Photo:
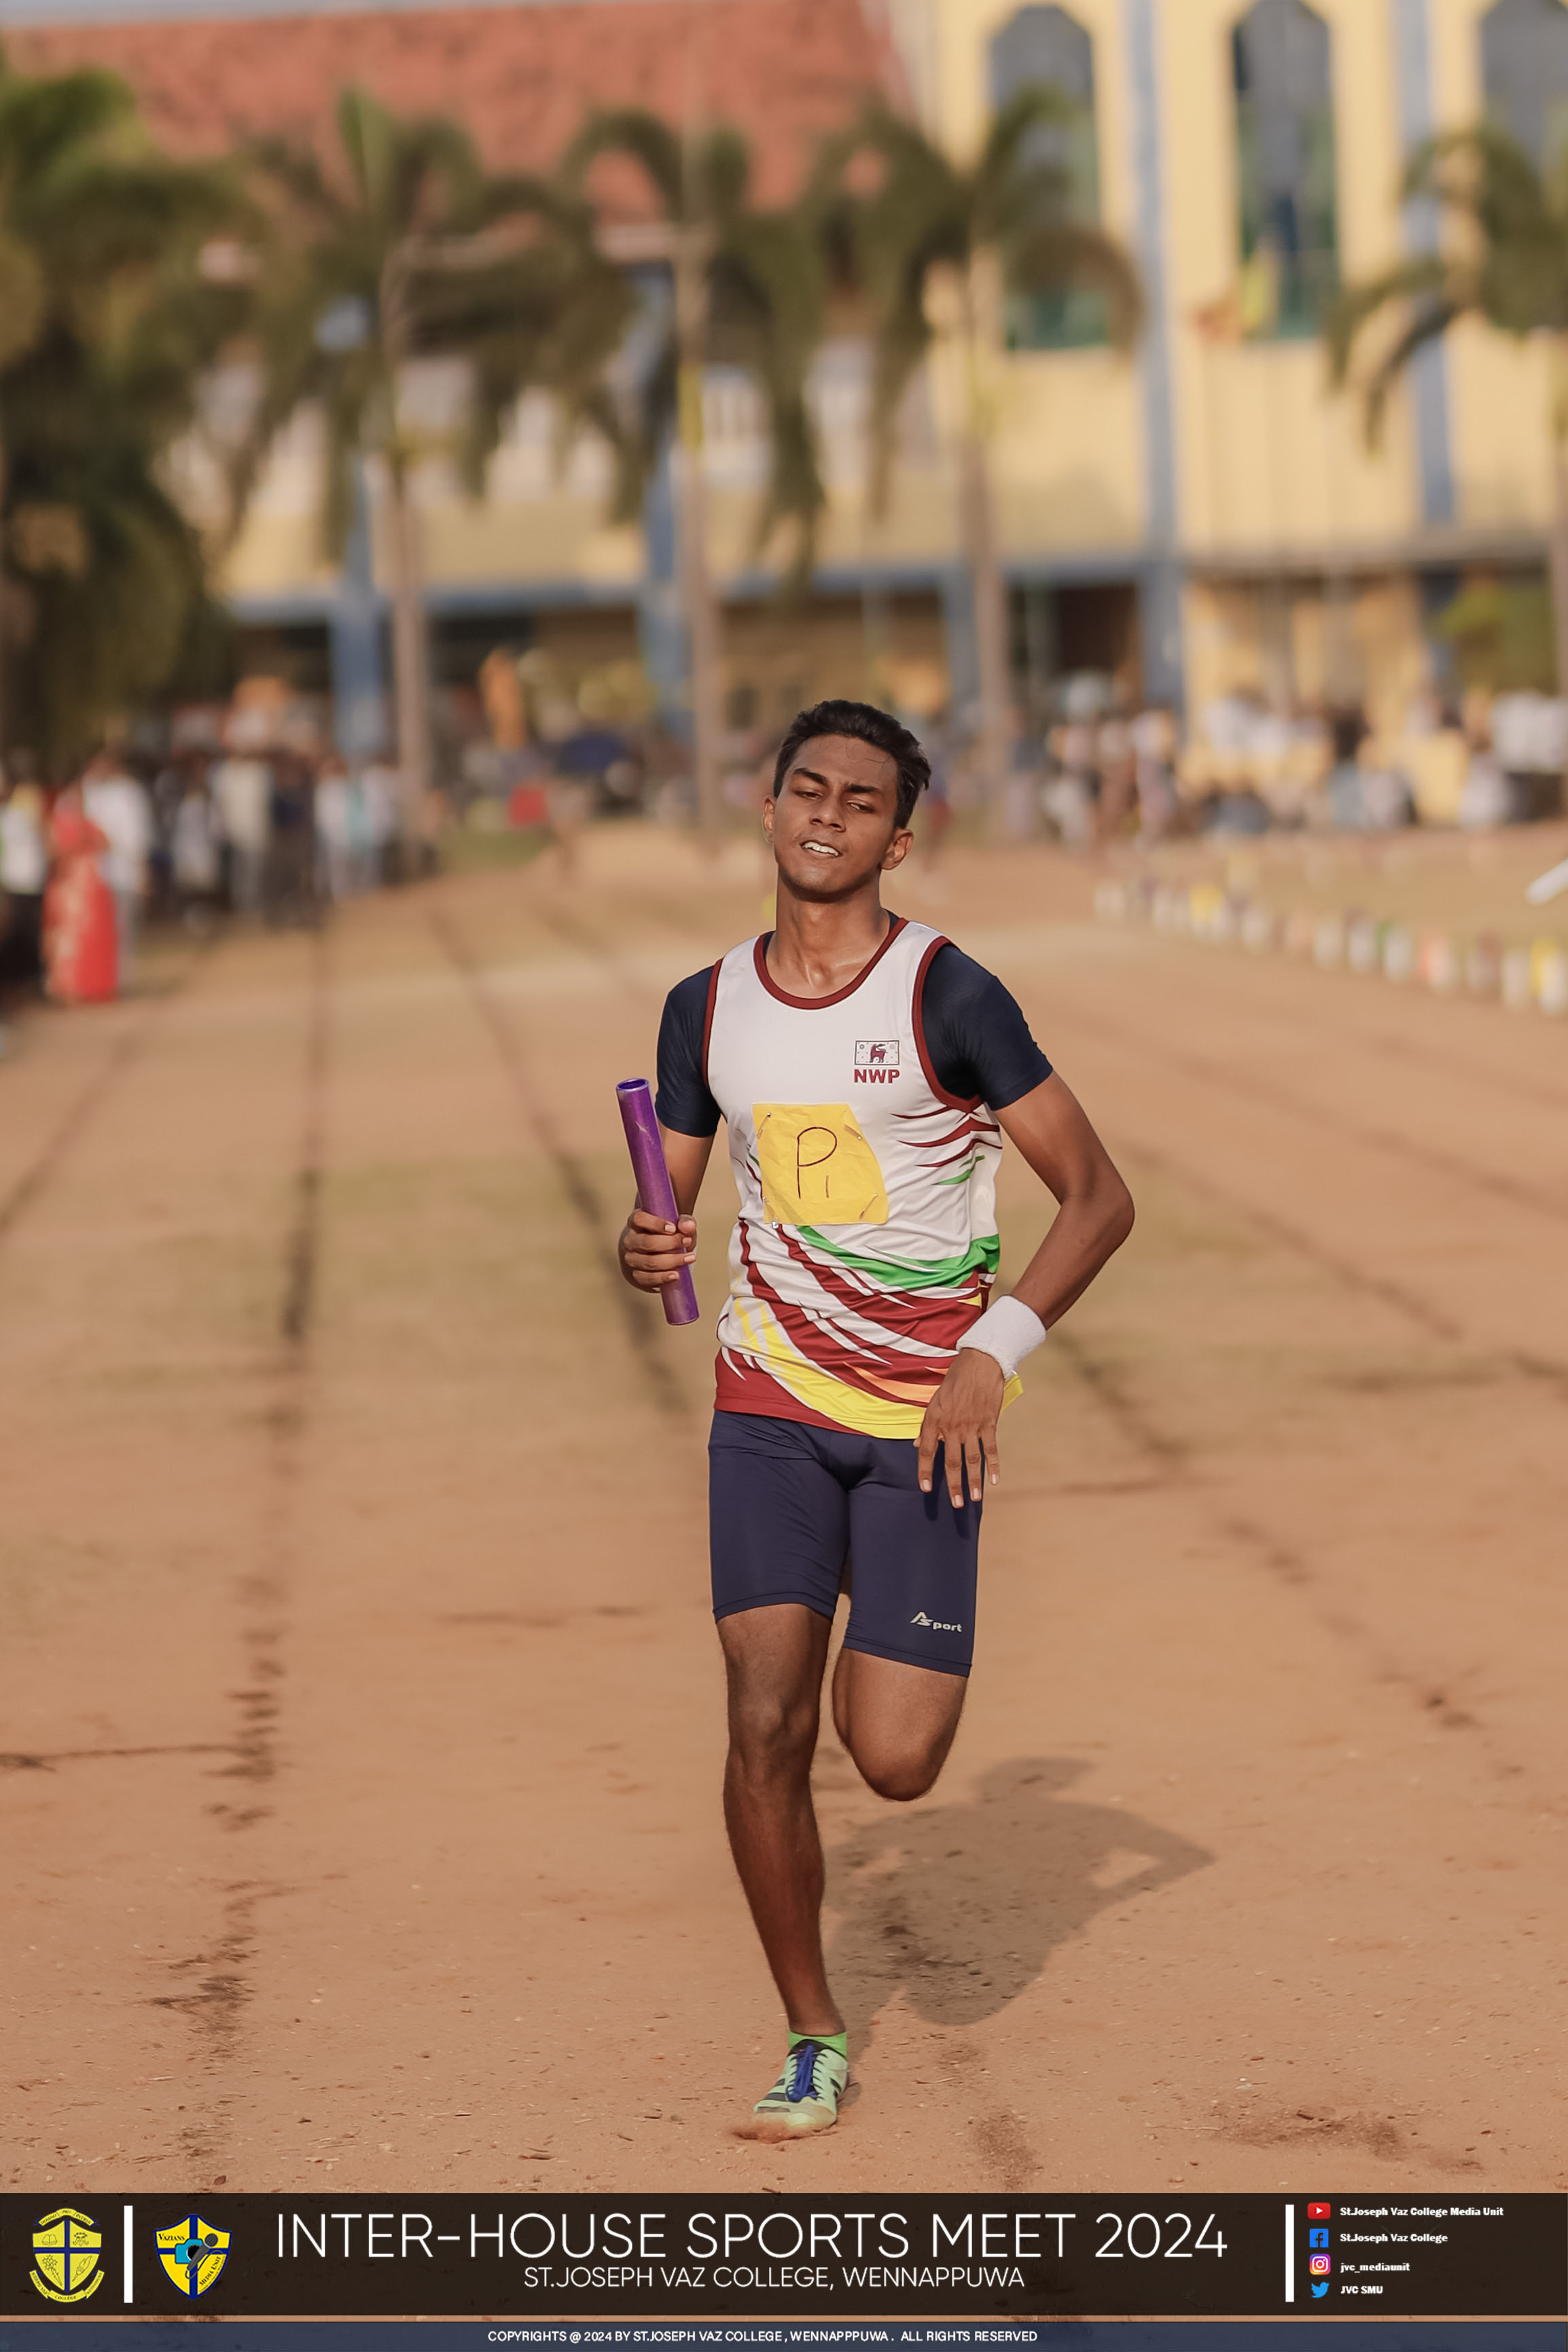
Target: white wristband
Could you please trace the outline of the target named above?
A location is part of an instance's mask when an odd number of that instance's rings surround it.
[[[976,1349],[990,1355],[999,1365],[1006,1381],[1012,1378],[1019,1362],[1047,1339],[1047,1328],[1039,1318],[1017,1297],[1008,1295],[995,1300],[958,1343],[959,1349]]]

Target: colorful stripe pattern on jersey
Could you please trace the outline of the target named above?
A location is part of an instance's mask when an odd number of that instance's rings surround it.
[[[768,974],[763,939],[733,949],[715,969],[710,1002],[705,1077],[726,1118],[741,1210],[731,1244],[731,1291],[719,1328],[718,1407],[889,1437],[912,1437],[963,1338],[984,1307],[999,1261],[994,1192],[1001,1131],[986,1105],[947,1094],[931,1070],[920,1020],[924,975],[943,938],[927,927],[897,919],[878,954],[848,988],[827,999],[792,998]]]

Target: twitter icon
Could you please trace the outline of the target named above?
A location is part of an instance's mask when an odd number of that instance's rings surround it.
[[[1314,2298],[1322,2298],[1329,2293],[1329,2283],[1325,2281],[1321,2282],[1313,2281],[1311,2284],[1311,2292]]]

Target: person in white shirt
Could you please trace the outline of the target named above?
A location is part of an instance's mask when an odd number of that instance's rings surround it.
[[[176,894],[187,922],[205,923],[208,917],[203,911],[216,896],[220,878],[220,843],[216,814],[205,783],[195,776],[189,778],[174,814],[171,835],[173,877]]]
[[[377,884],[387,879],[392,847],[397,834],[401,779],[397,769],[384,761],[374,761],[364,769],[359,781],[365,818],[370,880]]]
[[[34,988],[41,985],[41,913],[48,865],[42,793],[35,783],[20,782],[6,791],[0,780],[0,977]]]
[[[359,865],[357,794],[345,761],[334,753],[324,760],[317,778],[315,799],[316,831],[323,895],[334,902],[349,897],[359,886]]]
[[[131,986],[141,908],[147,889],[149,856],[153,841],[152,810],[148,795],[141,782],[129,773],[116,752],[105,750],[90,760],[82,778],[83,805],[88,818],[105,835],[108,845],[99,857],[99,870],[115,899],[119,982],[122,993]]]
[[[235,908],[243,913],[256,913],[262,899],[270,833],[271,770],[268,761],[248,757],[227,756],[216,763],[210,777],[210,787],[223,836],[230,851],[230,889]]]

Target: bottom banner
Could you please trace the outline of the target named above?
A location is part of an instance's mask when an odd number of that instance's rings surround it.
[[[462,2318],[520,2323],[495,2343],[665,2346],[679,2340],[666,2322],[763,2322],[728,2341],[782,2344],[786,2322],[1165,2317],[1560,2317],[1568,2306],[1568,2199],[1559,2196],[1353,2195],[1135,2198],[1096,2193],[993,2198],[563,2196],[556,2199],[205,2196],[191,2200],[77,2193],[73,2201],[0,2198],[0,2312],[16,2318]]]

